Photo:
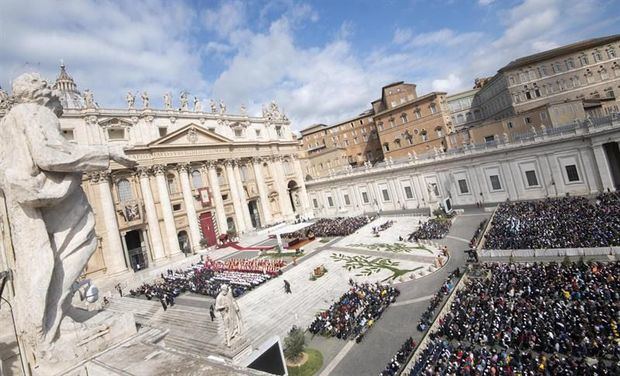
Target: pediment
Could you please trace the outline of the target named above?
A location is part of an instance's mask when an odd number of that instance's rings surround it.
[[[232,142],[230,139],[215,133],[195,124],[190,124],[169,134],[154,141],[148,145],[149,147],[158,146],[192,146],[201,145],[226,144]]]
[[[130,121],[120,118],[113,117],[113,118],[102,119],[102,120],[98,122],[99,126],[104,127],[102,128],[113,127],[129,127],[133,125]]]

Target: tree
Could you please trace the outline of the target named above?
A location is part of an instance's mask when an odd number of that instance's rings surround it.
[[[304,331],[297,327],[298,326],[293,326],[289,332],[288,336],[285,338],[284,342],[285,348],[284,353],[287,359],[291,360],[295,360],[299,358],[303,352],[305,347],[305,338]]]

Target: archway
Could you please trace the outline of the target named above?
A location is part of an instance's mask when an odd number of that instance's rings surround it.
[[[184,229],[177,234],[177,236],[180,250],[184,253],[191,253],[191,248],[188,234]]]
[[[291,180],[288,184],[288,192],[289,198],[293,211],[295,211],[296,212],[298,207],[300,207],[299,191],[299,187],[295,181]]]

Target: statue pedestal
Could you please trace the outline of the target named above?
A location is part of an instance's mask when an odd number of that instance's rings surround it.
[[[121,313],[106,311],[88,311],[76,308],[72,313],[73,317],[66,316],[61,325],[59,339],[49,348],[39,349],[39,355],[37,364],[34,368],[34,375],[51,375],[60,374],[76,365],[89,359],[110,347],[123,341],[136,334],[136,326],[133,313]]]

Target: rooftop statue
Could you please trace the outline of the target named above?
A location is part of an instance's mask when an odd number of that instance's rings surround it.
[[[128,109],[134,109],[135,101],[135,95],[130,91],[129,91],[126,96],[126,100],[128,105]]]
[[[164,108],[167,110],[171,110],[172,108],[172,99],[171,94],[167,92],[167,93],[164,94]]]
[[[95,106],[93,94],[89,89],[86,89],[83,94],[85,107],[88,109],[96,108],[95,107]]]
[[[221,99],[219,104],[220,108],[220,112],[221,114],[225,114],[227,110],[227,109],[226,105]]]
[[[4,192],[15,254],[15,298],[14,307],[18,333],[37,362],[46,359],[48,355],[63,349],[63,344],[54,348],[54,344],[62,338],[76,338],[75,333],[85,326],[76,322],[77,309],[71,305],[72,287],[85,268],[88,261],[97,248],[94,213],[81,186],[83,172],[107,170],[111,159],[130,168],[136,163],[127,157],[122,148],[103,146],[88,146],[71,143],[62,136],[58,117],[63,113],[57,94],[38,73],[26,73],[14,80],[12,90],[15,104],[0,121],[3,136],[0,140],[0,188]]]
[[[143,109],[148,109],[149,107],[149,97],[147,92],[145,91],[141,94],[141,98],[143,102]]]
[[[196,97],[194,97],[194,112],[202,112],[202,104],[200,100]]]
[[[186,91],[182,91],[180,94],[180,101],[181,106],[180,110],[183,111],[188,111],[189,109],[188,98],[188,94]]]
[[[214,100],[212,99],[210,99],[210,105],[211,111],[213,114],[217,113],[217,106]]]

